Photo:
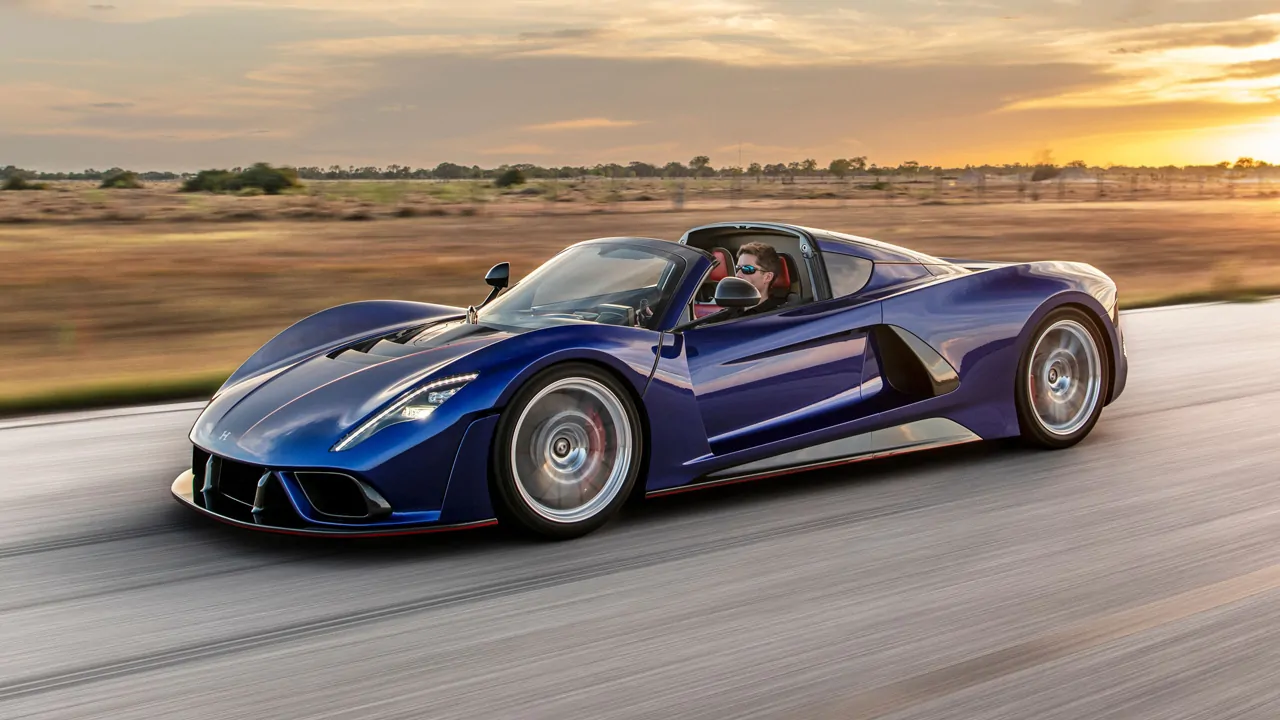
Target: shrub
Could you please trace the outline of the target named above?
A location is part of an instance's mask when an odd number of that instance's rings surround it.
[[[139,180],[137,174],[131,171],[118,170],[106,173],[100,185],[100,189],[141,189],[143,186]]]
[[[266,163],[257,163],[251,167],[238,173],[225,170],[205,170],[184,182],[182,192],[209,192],[216,193],[239,192],[248,188],[255,188],[268,195],[275,195],[287,189],[301,186],[296,170],[289,168],[275,168]]]
[[[1062,173],[1062,169],[1051,166],[1039,166],[1034,171],[1031,178],[1031,182],[1040,182],[1058,177]]]
[[[224,170],[202,170],[194,177],[187,180],[182,187],[182,192],[204,192],[221,193],[231,190],[233,182],[237,177],[234,173]]]
[[[42,190],[47,189],[47,185],[42,183],[33,183],[18,175],[13,175],[6,181],[1,189],[8,191]]]
[[[503,188],[519,184],[525,184],[526,178],[521,170],[513,168],[502,173],[494,182],[495,187]]]
[[[275,195],[287,189],[300,186],[296,170],[289,168],[274,168],[266,163],[257,163],[240,174],[239,179],[243,187],[254,187],[259,188],[268,195]]]

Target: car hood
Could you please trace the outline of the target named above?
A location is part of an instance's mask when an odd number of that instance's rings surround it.
[[[234,384],[212,400],[192,429],[191,440],[206,450],[237,459],[271,465],[292,463],[291,457],[315,457],[315,452],[326,450],[364,418],[432,374],[448,373],[446,367],[471,353],[512,336],[513,332],[455,320],[430,326],[404,343],[383,339],[317,355],[281,369]]]

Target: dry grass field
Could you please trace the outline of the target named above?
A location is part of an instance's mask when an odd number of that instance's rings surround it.
[[[1082,202],[1126,202],[1156,200],[1201,200],[1280,198],[1280,180],[1262,172],[1236,178],[1123,174],[1113,172],[1100,178],[1086,174],[1033,183],[1017,176],[895,177],[862,175],[845,179],[802,177],[786,183],[776,178],[636,179],[587,179],[537,180],[509,188],[496,188],[490,181],[370,180],[348,181],[309,181],[278,196],[193,193],[180,193],[181,182],[153,182],[137,190],[98,189],[93,182],[76,181],[50,182],[44,191],[0,192],[0,224],[269,222],[274,221],[363,221],[417,217],[493,215],[566,215],[612,213],[643,213],[760,207],[795,209],[830,206]]]
[[[755,219],[802,223],[882,239],[939,255],[991,259],[1064,259],[1091,262],[1117,279],[1124,305],[1207,292],[1227,294],[1280,288],[1280,203],[1262,188],[1196,200],[1193,188],[1181,199],[1103,199],[1072,198],[980,203],[969,197],[898,197],[891,202],[874,190],[859,197],[688,197],[682,211],[673,210],[669,200],[597,202],[598,198],[556,204],[527,195],[495,196],[482,203],[433,199],[419,186],[420,196],[395,183],[334,183],[331,193],[273,197],[186,196],[157,189],[112,192],[85,190],[0,193],[0,218],[34,218],[0,225],[0,408],[33,407],[31,398],[83,395],[96,387],[159,388],[194,379],[199,389],[221,378],[265,340],[294,320],[328,306],[357,299],[392,297],[464,304],[484,298],[483,272],[495,262],[509,260],[517,278],[566,244],[593,237],[626,234],[675,239],[690,226],[729,219]],[[332,221],[359,208],[371,219],[362,222]],[[302,216],[308,205],[329,207],[325,214]],[[416,205],[445,210],[445,214],[401,210]],[[91,216],[95,212],[116,212],[116,221]]]

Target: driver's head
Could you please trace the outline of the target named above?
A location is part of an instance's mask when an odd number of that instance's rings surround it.
[[[780,259],[773,247],[767,244],[759,242],[753,242],[743,245],[738,251],[736,271],[736,276],[749,282],[757,288],[762,298],[767,297],[770,285],[780,271]]]

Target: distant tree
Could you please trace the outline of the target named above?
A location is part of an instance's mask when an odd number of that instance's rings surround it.
[[[299,186],[297,172],[291,168],[275,168],[266,163],[256,163],[252,167],[242,170],[238,168],[231,171],[223,170],[202,170],[183,184],[182,192],[210,192],[215,193],[236,192],[250,188],[256,188],[269,195],[278,194],[286,189]]]
[[[657,176],[660,170],[655,166],[648,163],[636,161],[631,161],[628,166],[628,170],[632,176],[640,178],[649,178]]]
[[[283,191],[300,185],[296,171],[291,168],[275,168],[266,163],[259,162],[241,173],[238,179],[241,187],[255,187],[260,189],[268,195],[276,195]]]
[[[848,159],[837,158],[831,161],[828,168],[829,172],[838,179],[843,180],[846,176],[852,167],[852,162]]]
[[[526,177],[522,171],[516,168],[510,168],[501,174],[494,182],[494,186],[503,188],[526,183]]]
[[[113,168],[105,173],[99,187],[102,189],[139,189],[143,187],[136,173],[117,168]]]
[[[755,178],[757,184],[759,184],[763,173],[764,172],[762,166],[756,162],[752,162],[747,169],[747,173]]]
[[[447,180],[454,180],[463,179],[467,174],[466,168],[449,162],[441,162],[433,171],[433,176],[438,179]]]
[[[703,155],[699,155],[691,159],[689,163],[689,169],[695,177],[701,176],[706,172],[710,170],[710,157]]]
[[[816,160],[811,158],[807,158],[800,164],[800,168],[805,175],[810,175],[819,168]]]
[[[1238,170],[1245,170],[1254,168],[1256,165],[1255,159],[1248,157],[1241,157],[1234,163],[1234,168]]]

